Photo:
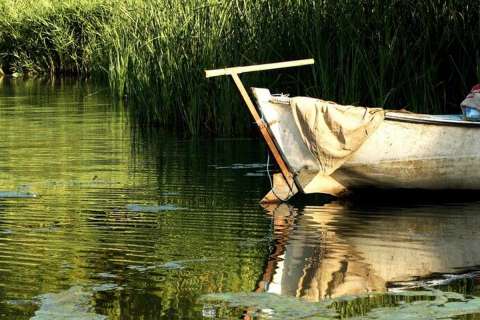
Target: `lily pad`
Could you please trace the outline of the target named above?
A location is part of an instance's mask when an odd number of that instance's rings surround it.
[[[93,287],[92,290],[95,292],[100,292],[111,291],[121,289],[121,287],[114,283],[105,283]]]
[[[165,263],[159,264],[155,264],[147,266],[141,265],[132,265],[128,266],[128,268],[134,270],[142,272],[150,270],[159,269],[180,270],[185,268],[187,264],[200,263],[205,262],[211,260],[207,258],[201,258],[199,259],[192,259],[184,260],[170,261]]]
[[[159,205],[149,205],[133,204],[129,204],[125,206],[127,210],[133,212],[139,212],[156,213],[166,211],[174,211],[183,209],[171,204]]]
[[[328,307],[332,303],[309,303],[300,299],[268,293],[221,293],[217,294],[211,294],[203,296],[203,301],[210,302],[219,301],[225,303],[230,307],[246,307],[259,310],[259,314],[264,310],[269,310],[268,315],[268,319],[309,319],[314,316],[318,319],[334,319],[337,315],[336,311]]]
[[[114,274],[106,272],[101,272],[103,273],[97,273],[97,275],[99,278],[103,278],[108,279],[118,278],[118,276]]]
[[[34,198],[38,197],[38,195],[34,193],[30,192],[12,191],[0,191],[0,198]]]
[[[41,295],[37,297],[40,302],[40,306],[31,320],[58,320],[62,319],[91,320],[103,320],[107,317],[95,313],[92,304],[93,292],[86,289],[80,286],[74,286],[67,290],[56,293],[49,293]]]
[[[467,297],[459,293],[451,292],[443,292],[439,290],[433,290],[366,294],[355,296],[342,297],[318,302],[310,302],[296,298],[268,293],[226,293],[205,295],[201,300],[210,304],[214,302],[221,303],[233,308],[247,308],[254,309],[259,314],[273,320],[278,319],[333,319],[346,318],[345,314],[340,314],[338,306],[343,304],[362,303],[368,303],[368,298],[381,297],[398,297],[406,300],[393,306],[384,307],[380,306],[370,308],[361,308],[365,313],[352,316],[348,319],[363,320],[419,320],[450,319],[464,315],[480,314],[480,298],[474,297]]]

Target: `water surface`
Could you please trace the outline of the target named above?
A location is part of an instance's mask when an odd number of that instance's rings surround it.
[[[201,293],[229,290],[234,291],[250,290],[254,287],[268,252],[271,235],[271,220],[256,203],[264,188],[263,179],[249,174],[258,172],[264,152],[259,145],[249,140],[194,141],[170,138],[157,134],[144,139],[128,126],[128,118],[121,109],[113,107],[102,88],[73,83],[5,82],[0,91],[0,317],[26,319],[40,312],[37,318],[42,318],[45,301],[57,301],[59,297],[44,295],[63,293],[68,298],[63,307],[69,310],[79,301],[88,301],[90,308],[83,315],[99,314],[114,319],[201,318],[202,306],[194,303]],[[81,304],[75,308],[86,311]]]
[[[480,263],[480,203],[473,198],[466,201],[437,200],[426,202],[406,198],[391,204],[372,201],[338,202],[305,200],[292,204],[262,208],[257,202],[268,189],[265,148],[257,139],[185,139],[163,134],[153,128],[140,130],[134,127],[123,109],[113,106],[104,87],[65,81],[49,82],[34,80],[3,81],[0,85],[0,319],[176,319],[237,318],[246,310],[230,309],[202,300],[203,294],[225,292],[268,292],[315,301],[347,295],[444,284],[456,275],[469,272],[468,292],[476,295],[477,270]]]

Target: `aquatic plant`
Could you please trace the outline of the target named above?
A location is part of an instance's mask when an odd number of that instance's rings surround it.
[[[468,298],[461,294],[453,292],[446,292],[433,289],[422,291],[409,291],[390,293],[374,293],[344,297],[316,302],[310,302],[296,298],[267,293],[229,293],[204,295],[203,301],[210,304],[214,303],[218,308],[223,304],[231,308],[248,308],[247,313],[256,315],[260,318],[277,319],[299,319],[324,320],[344,318],[360,320],[377,319],[416,319],[420,320],[449,319],[461,316],[480,314],[480,298],[474,297]]]
[[[167,128],[175,128],[190,134],[204,133],[230,135],[249,130],[251,121],[244,109],[236,91],[227,79],[205,80],[202,71],[209,68],[269,62],[298,58],[312,57],[317,60],[314,68],[247,76],[247,85],[268,85],[279,91],[319,96],[341,102],[397,108],[406,107],[411,111],[432,112],[458,111],[457,106],[469,88],[479,77],[480,46],[477,35],[480,24],[480,3],[476,1],[447,2],[438,0],[420,1],[358,1],[346,0],[304,1],[282,0],[271,1],[161,0],[99,0],[63,1],[0,0],[0,11],[4,15],[0,21],[0,67],[7,73],[29,73],[74,74],[107,80],[113,93],[119,99],[126,98],[134,118],[143,124],[155,123]]]
[[[59,319],[64,319],[68,318],[72,319],[93,320],[102,320],[107,319],[105,316],[99,315],[94,312],[91,301],[93,297],[93,293],[80,286],[74,286],[62,292],[56,293],[50,293],[44,294],[38,297],[40,304],[40,308],[36,311],[34,316],[30,319],[36,320]]]

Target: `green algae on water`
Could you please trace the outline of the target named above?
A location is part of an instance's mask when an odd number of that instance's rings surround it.
[[[34,193],[30,192],[16,191],[0,191],[0,198],[36,198],[38,195]]]
[[[184,209],[171,204],[159,205],[150,205],[132,204],[128,204],[127,206],[126,204],[126,209],[131,212],[138,212],[153,213],[157,213],[167,211],[175,211],[180,209]]]
[[[471,315],[480,313],[480,298],[467,296],[453,292],[446,292],[433,289],[424,291],[410,291],[383,293],[374,293],[343,297],[315,302],[310,302],[297,298],[284,296],[268,293],[225,293],[205,295],[202,300],[208,303],[216,302],[220,305],[225,305],[229,308],[248,308],[261,318],[276,319],[334,319],[345,318],[359,320],[384,320],[416,319],[414,320],[452,319],[459,316]],[[392,301],[396,303],[384,306]]]
[[[94,312],[92,304],[93,292],[84,288],[81,286],[73,286],[67,290],[56,293],[48,293],[39,296],[40,306],[31,319],[34,320],[72,319],[83,320],[103,320],[107,318]]]
[[[195,264],[202,263],[210,261],[210,259],[206,258],[201,258],[199,259],[193,259],[183,260],[171,261],[164,263],[160,264],[156,264],[148,266],[138,265],[134,265],[128,266],[129,269],[141,272],[158,269],[177,270],[181,270],[185,268],[187,264]]]

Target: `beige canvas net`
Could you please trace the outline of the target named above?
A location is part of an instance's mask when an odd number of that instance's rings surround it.
[[[337,169],[347,160],[349,156],[359,148],[362,144],[378,127],[384,119],[384,110],[380,108],[371,108],[339,105],[331,102],[305,97],[295,97],[290,100],[293,115],[302,137],[303,141],[319,163],[320,174],[329,175]]]

